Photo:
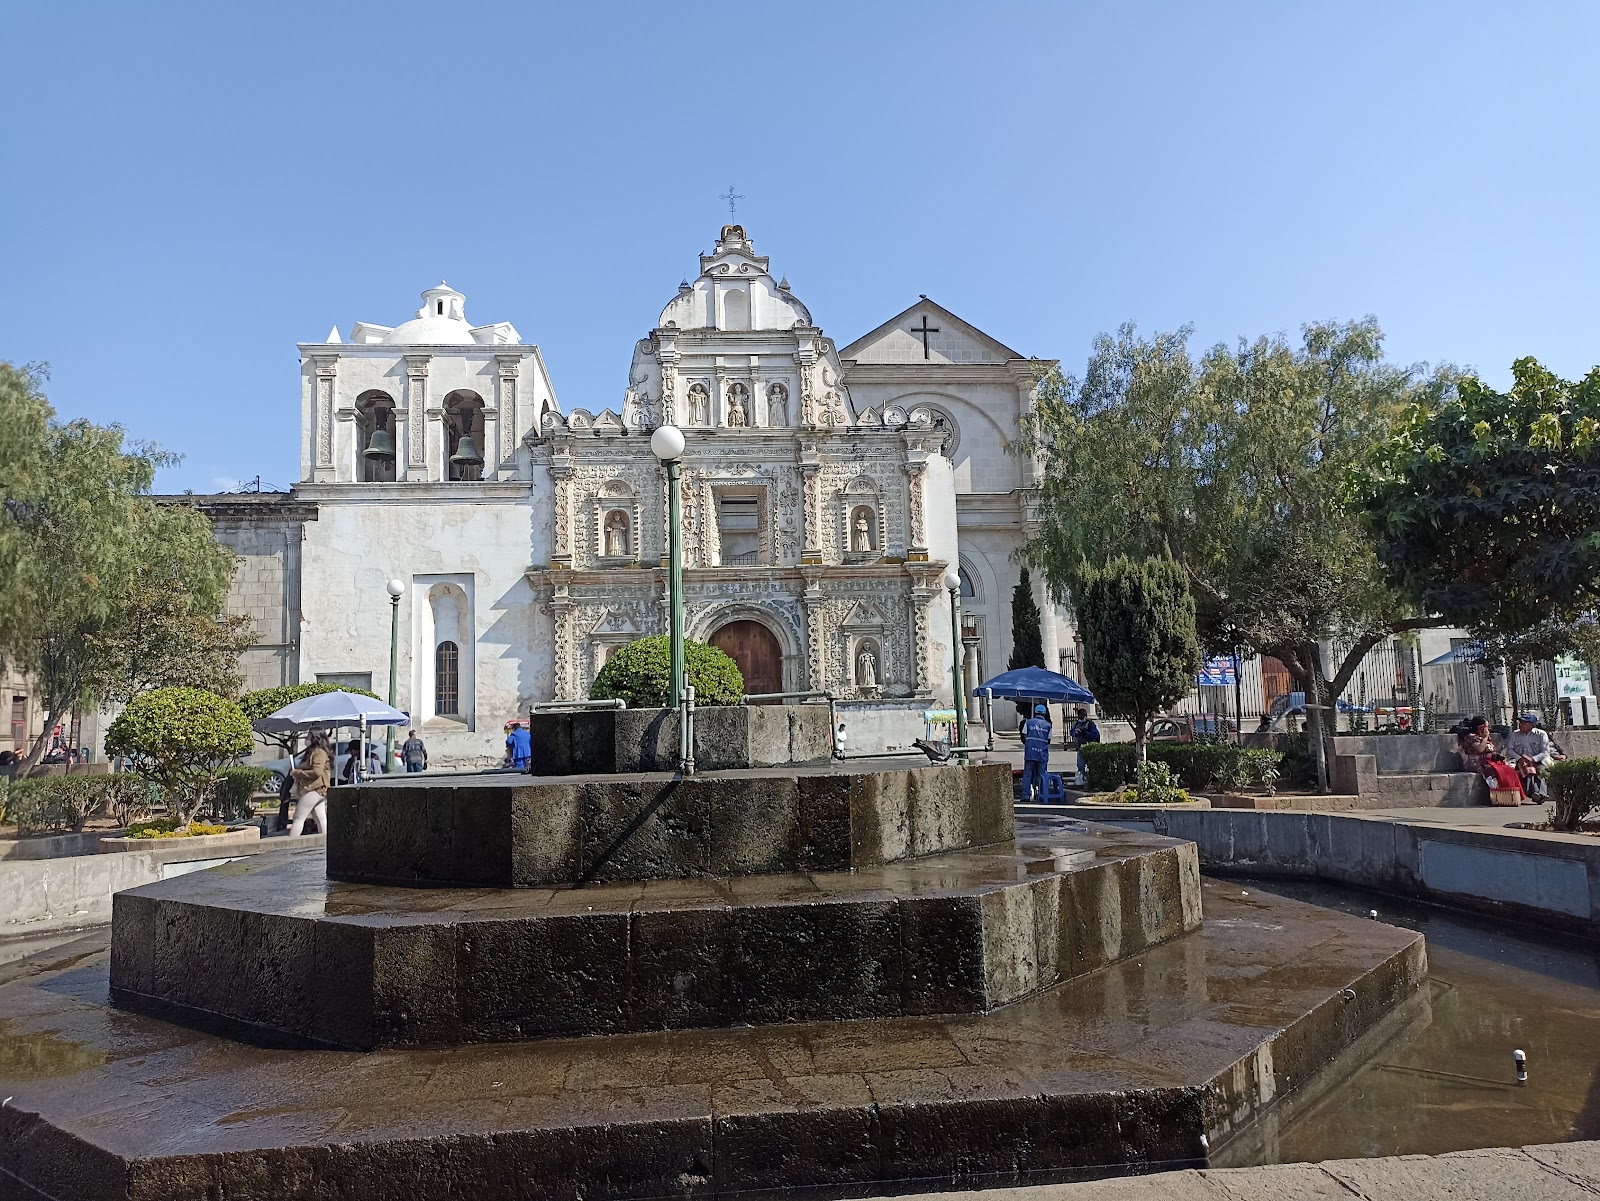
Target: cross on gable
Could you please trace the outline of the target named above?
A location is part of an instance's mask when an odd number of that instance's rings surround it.
[[[921,317],[921,328],[912,328],[909,332],[921,338],[924,349],[924,359],[930,359],[928,335],[937,332],[942,332],[939,327],[929,327],[928,322],[928,317],[925,312]]]

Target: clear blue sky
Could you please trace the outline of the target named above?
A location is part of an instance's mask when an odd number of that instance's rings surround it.
[[[398,325],[440,277],[467,293],[472,321],[509,320],[542,347],[564,406],[618,404],[632,350],[727,215],[718,194],[737,185],[741,222],[841,346],[926,294],[1023,352],[1081,367],[1093,335],[1130,319],[1151,330],[1193,321],[1201,343],[1375,313],[1395,359],[1468,363],[1498,384],[1525,353],[1572,377],[1600,362],[1600,90],[1593,84],[1600,4],[1429,3],[857,3],[845,4],[6,4],[3,188],[0,192],[0,359],[49,361],[57,410],[123,425],[186,456],[158,485],[207,491],[255,476],[285,486],[297,475],[298,343],[359,320]]]

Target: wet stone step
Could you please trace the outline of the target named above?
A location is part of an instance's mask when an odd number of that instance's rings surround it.
[[[986,1012],[1196,929],[1202,920],[1194,845],[1147,834],[1054,833],[1003,851],[955,852],[853,872],[647,881],[577,889],[423,890],[330,882],[318,852],[286,854],[269,863],[245,862],[119,893],[114,903],[111,993],[116,1004],[179,1022],[271,1043],[355,1048],[495,1042],[647,1030]]]
[[[836,765],[731,771],[681,778],[669,775],[567,777],[543,781],[521,776],[473,777],[454,785],[419,776],[332,789],[329,801],[328,874],[339,880],[400,885],[524,887],[651,879],[858,869],[955,850],[1010,842],[1014,831],[1010,767],[1004,763],[880,770],[851,770]]]

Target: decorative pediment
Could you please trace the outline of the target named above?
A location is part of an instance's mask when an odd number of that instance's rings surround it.
[[[875,603],[862,599],[854,605],[840,625],[840,629],[849,634],[864,634],[881,632],[886,624],[884,615]]]
[[[644,635],[635,616],[623,609],[614,608],[606,611],[590,630],[591,635],[603,638],[608,641],[632,641]]]
[[[872,408],[868,408],[857,417],[856,426],[867,427],[873,427],[881,425],[881,420],[876,410]]]
[[[567,422],[568,427],[573,430],[588,430],[594,425],[594,416],[582,408],[573,410],[569,415]]]
[[[598,432],[615,434],[625,432],[626,427],[620,416],[608,408],[595,418],[593,424],[594,429]]]
[[[840,351],[841,358],[865,364],[1002,365],[1025,357],[926,297],[922,297],[905,311],[865,335]]]

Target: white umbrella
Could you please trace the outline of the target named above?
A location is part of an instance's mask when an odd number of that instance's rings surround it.
[[[300,730],[357,725],[378,726],[408,724],[409,715],[373,698],[340,691],[315,695],[293,702],[268,716],[251,723],[260,732],[291,732]]]
[[[331,728],[354,725],[360,727],[360,744],[356,762],[356,778],[360,779],[363,771],[367,744],[366,730],[373,725],[403,725],[409,722],[408,715],[374,698],[340,691],[315,695],[293,702],[270,715],[251,723],[255,730],[272,733]]]

